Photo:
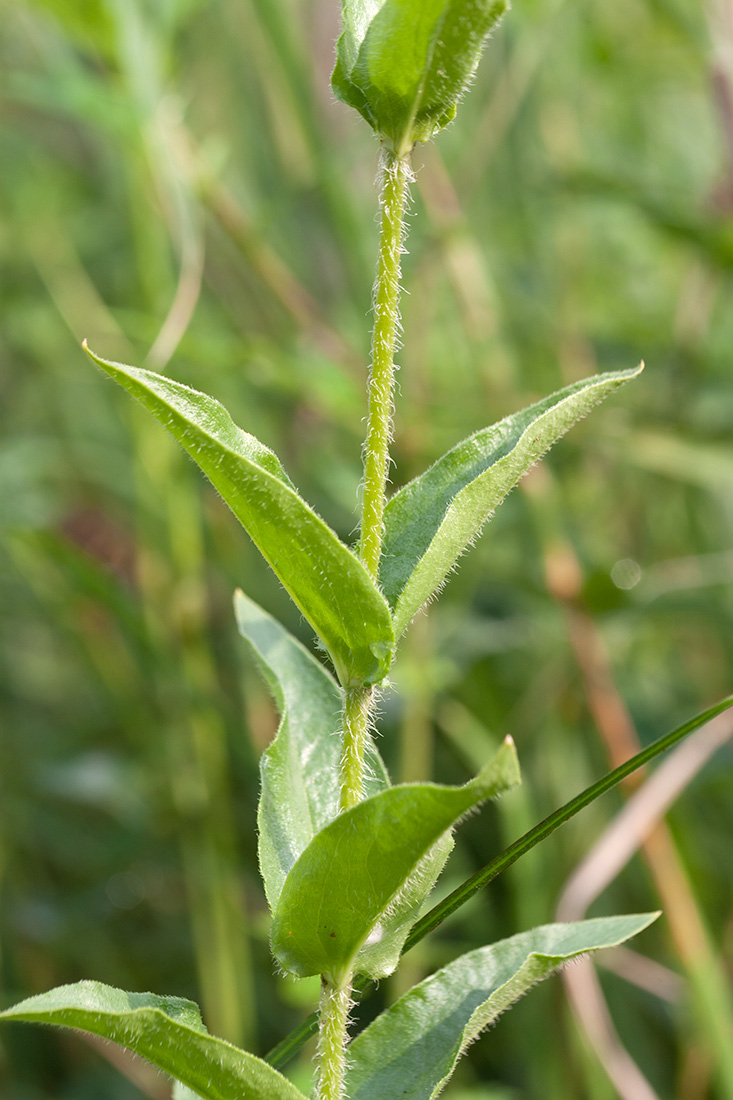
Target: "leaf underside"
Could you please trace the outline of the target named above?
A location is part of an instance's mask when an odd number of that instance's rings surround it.
[[[569,428],[618,387],[639,374],[641,367],[630,370],[597,375],[574,384],[462,441],[421,475],[399,490],[386,506],[384,520],[385,531],[379,577],[382,590],[394,612],[395,633],[398,638],[422,606],[437,592],[462,554],[471,545],[492,513],[519,480]]]
[[[120,1044],[144,1058],[205,1100],[303,1100],[303,1094],[278,1072],[261,1059],[207,1033],[202,1023],[198,1007],[192,1002],[179,998],[158,996],[148,993],[130,993],[95,982],[84,981],[32,997],[0,1014],[0,1019],[50,1024],[82,1030]]]
[[[288,874],[273,919],[271,946],[281,966],[295,975],[327,974],[337,983],[352,967],[371,978],[383,977],[395,968],[405,939],[417,915],[417,907],[433,884],[421,863],[431,852],[436,863],[446,856],[433,848],[460,817],[484,800],[510,788],[520,780],[514,744],[508,739],[493,759],[474,780],[462,787],[441,787],[434,784],[400,785],[362,802],[342,814],[316,836]],[[403,908],[399,895],[408,899]],[[394,906],[399,915],[395,922]]]
[[[235,425],[225,408],[215,399],[151,371],[106,361],[89,352],[91,359],[142,403],[188,451],[232,510],[328,650],[343,685],[379,682],[388,672],[394,645],[393,630],[388,606],[362,563],[298,494],[273,451]]]
[[[239,631],[248,644],[273,695],[282,719],[277,734],[260,761],[261,789],[258,811],[259,863],[270,908],[274,909],[289,870],[316,834],[338,815],[340,808],[339,767],[342,743],[341,722],[342,692],[329,672],[279,623],[242,592],[235,593],[235,612]],[[390,787],[387,772],[371,737],[367,735],[365,758],[365,790],[368,797]]]
[[[366,1028],[349,1046],[348,1096],[353,1100],[381,1100],[398,1096],[402,1100],[432,1100],[443,1090],[467,1046],[533,985],[570,960],[584,954],[617,945],[646,928],[659,914],[640,915],[594,919],[571,924],[546,925],[466,954],[416,986]]]

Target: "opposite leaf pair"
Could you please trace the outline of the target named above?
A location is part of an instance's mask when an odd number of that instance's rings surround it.
[[[262,784],[258,816],[260,865],[273,915],[272,949],[281,966],[298,976],[325,974],[334,986],[355,969],[371,978],[381,978],[395,970],[406,938],[451,849],[450,829],[469,809],[515,785],[520,779],[514,744],[508,740],[476,779],[462,787],[444,787],[425,783],[391,787],[374,743],[368,743],[369,797],[344,813],[339,813],[338,764],[341,749],[337,707],[340,692],[329,674],[284,628],[240,592],[234,603],[240,630],[249,643],[281,707],[281,724],[275,739],[261,759]]]
[[[89,352],[94,361],[142,403],[188,451],[235,514],[329,652],[343,688],[382,682],[390,669],[396,642],[417,612],[441,586],[454,565],[513,486],[566,431],[616,388],[637,375],[641,367],[584,379],[464,440],[389,500],[384,515],[384,536],[378,588],[360,560],[298,494],[273,451],[235,425],[225,408],[215,399],[153,372],[103,360]]]
[[[259,812],[261,865],[270,903],[274,908],[273,943],[280,961],[295,973],[329,972],[336,977],[353,966],[376,978],[395,967],[408,931],[450,848],[435,841],[470,807],[516,782],[518,775],[513,747],[509,742],[478,778],[460,789],[421,784],[391,788],[374,744],[370,744],[371,797],[339,816],[337,783],[327,781],[339,752],[336,712],[341,693],[330,675],[282,626],[240,593],[236,600],[237,621],[276,697],[281,714],[281,726],[262,763],[263,789]],[[352,1100],[431,1100],[443,1090],[464,1050],[479,1033],[534,984],[572,957],[622,942],[648,925],[654,914],[546,926],[464,955],[419,985],[379,1017],[350,1045],[347,1090]],[[176,1079],[175,1100],[303,1100],[303,1094],[268,1063],[207,1033],[196,1005],[182,999],[127,993],[93,982],[83,982],[26,1000],[0,1017],[79,1028],[122,1044]]]
[[[471,1041],[529,988],[564,963],[582,954],[617,945],[642,930],[656,917],[655,913],[545,926],[464,955],[416,987],[372,1023],[350,1046],[349,1100],[433,1100],[446,1084],[459,1058]],[[81,982],[30,998],[0,1014],[0,1019],[52,1024],[86,1031],[118,1043],[141,1056],[185,1086],[176,1095],[181,1100],[192,1094],[205,1100],[304,1100],[303,1094],[268,1063],[206,1032],[196,1005],[183,999],[125,992],[94,982]]]

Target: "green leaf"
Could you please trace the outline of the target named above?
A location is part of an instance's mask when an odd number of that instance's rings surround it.
[[[381,587],[394,611],[396,637],[402,633],[417,612],[440,587],[462,553],[470,546],[491,514],[520,479],[569,428],[618,387],[638,375],[643,366],[631,370],[602,374],[577,382],[535,404],[465,439],[441,458],[423,474],[403,487],[386,505],[384,521],[385,529],[380,574]]]
[[[239,630],[249,645],[275,700],[282,719],[276,736],[260,760],[261,788],[258,817],[260,867],[270,908],[275,909],[286,875],[316,834],[340,813],[339,768],[342,742],[341,725],[342,693],[331,675],[286,629],[240,591],[235,594],[235,611]],[[371,737],[367,738],[365,761],[365,791],[369,796],[389,788],[387,772]]]
[[[286,878],[273,920],[271,948],[285,969],[299,976],[323,973],[337,983],[352,967],[371,977],[383,977],[394,969],[418,906],[433,883],[423,883],[424,860],[441,859],[434,849],[445,833],[473,806],[512,787],[520,780],[514,743],[507,738],[495,757],[474,780],[462,787],[443,787],[432,784],[401,785],[365,800],[339,816],[315,837]]]
[[[357,969],[366,976],[376,979],[391,973],[396,969],[407,935],[419,916],[425,901],[443,870],[454,846],[452,831],[448,830],[442,834],[417,863],[379,919],[378,924],[378,936],[369,935],[357,955]]]
[[[331,81],[336,95],[359,112],[398,155],[406,155],[418,139],[425,141],[454,118],[457,102],[469,84],[489,33],[507,8],[507,0],[343,0],[343,31],[337,43],[337,61]]]
[[[200,1096],[192,1090],[178,1081],[174,1081],[171,1100],[200,1100]]]
[[[574,924],[547,925],[465,954],[415,987],[365,1029],[350,1045],[347,1090],[350,1100],[382,1100],[386,1097],[398,1097],[402,1100],[432,1100],[443,1090],[467,1046],[533,985],[570,960],[587,953],[619,944],[647,927],[659,913],[588,920]]]
[[[611,790],[626,778],[678,743],[705,723],[733,706],[733,696],[729,696],[675,729],[654,741],[643,750],[593,784],[515,841],[488,864],[436,905],[416,923],[405,942],[403,953],[407,952],[475,895],[530,850],[603,794]],[[285,1065],[318,1030],[318,1014],[314,1012],[271,1050],[267,1057],[269,1063],[278,1067]],[[357,979],[355,986],[361,993],[368,988],[370,982]]]
[[[130,993],[95,982],[84,981],[32,997],[1,1013],[0,1019],[51,1024],[83,1030],[120,1044],[144,1058],[205,1100],[303,1100],[303,1094],[280,1074],[261,1059],[207,1033],[202,1023],[198,1007],[192,1002],[180,998],[159,996],[148,993]]]
[[[361,562],[298,494],[273,451],[235,425],[225,408],[215,399],[153,372],[103,360],[88,350],[91,359],[139,400],[188,451],[233,511],[328,650],[344,686],[379,682],[387,674],[395,645],[389,610],[385,601]]]

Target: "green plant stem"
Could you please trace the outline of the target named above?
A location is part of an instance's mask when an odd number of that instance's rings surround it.
[[[392,419],[395,363],[394,356],[399,328],[400,260],[405,232],[405,212],[411,171],[408,159],[383,150],[380,161],[380,197],[381,219],[377,272],[373,292],[374,319],[364,460],[362,515],[359,554],[373,578],[377,579],[381,554]],[[341,764],[341,809],[345,810],[358,803],[363,796],[363,765],[365,741],[373,698],[372,687],[359,686],[345,689],[343,717],[344,743]]]
[[[389,464],[389,448],[393,407],[394,371],[394,355],[399,332],[400,260],[405,232],[405,210],[411,173],[408,159],[398,158],[384,149],[380,166],[380,185],[381,226],[378,263],[373,298],[374,319],[366,438],[364,448],[364,477],[361,532],[359,553],[371,575],[377,578],[382,546],[385,494]]]
[[[320,1021],[318,1082],[316,1095],[318,1100],[340,1100],[344,1095],[345,1072],[346,1068],[345,1052],[349,1014],[352,1002],[351,997],[351,986],[354,974],[349,973],[341,984],[335,986],[323,978],[319,1015]]]
[[[357,804],[363,798],[363,775],[365,744],[373,695],[373,687],[359,687],[345,690],[344,697],[343,724],[343,734],[344,738],[341,761],[341,810],[345,810]]]
[[[373,294],[374,319],[366,436],[364,447],[364,475],[361,530],[359,554],[373,578],[377,579],[382,547],[384,513],[389,462],[395,367],[394,356],[399,331],[400,261],[404,236],[405,210],[411,173],[408,161],[383,150],[380,165],[380,196],[381,222],[377,271]],[[318,1100],[340,1100],[344,1093],[345,1051],[354,973],[350,973],[335,987],[324,975],[319,1017],[319,1049]],[[365,742],[374,695],[373,687],[357,686],[344,689],[343,746],[341,761],[341,811],[347,810],[362,800]]]
[[[657,739],[643,750],[593,784],[518,839],[419,920],[413,928],[403,948],[403,955],[460,907],[480,889],[486,886],[527,852],[600,796],[617,785],[629,775],[675,745],[708,721],[733,706],[733,696],[729,696],[669,733]],[[318,1029],[318,1013],[313,1013],[268,1053],[265,1060],[278,1069],[286,1064]],[[367,979],[357,979],[353,988],[361,993],[371,984]]]

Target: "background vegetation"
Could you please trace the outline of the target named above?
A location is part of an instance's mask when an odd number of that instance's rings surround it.
[[[309,1010],[316,990],[273,976],[255,857],[256,758],[276,727],[272,706],[235,635],[230,594],[239,585],[307,641],[309,633],[226,508],[164,433],[93,368],[78,347],[83,336],[99,354],[161,369],[215,395],[279,454],[306,496],[347,539],[354,533],[375,238],[375,148],[368,130],[328,93],[338,0],[0,0],[1,521],[0,960],[3,1004],[80,977],[200,999],[209,1028],[263,1053]],[[430,615],[415,622],[395,676],[405,694],[383,698],[383,752],[396,776],[461,781],[507,732],[517,740],[526,786],[465,828],[446,889],[618,760],[729,691],[733,669],[733,424],[731,272],[733,265],[733,19],[725,2],[523,0],[497,33],[456,126],[418,153],[398,403],[395,484],[405,481],[464,435],[585,374],[647,362],[645,375],[585,421],[511,497]],[[629,956],[617,956],[602,982],[622,1040],[661,1098],[732,1100],[730,976],[733,965],[733,752],[728,744],[690,782],[661,832],[598,899],[591,914],[665,908],[665,917],[634,946],[657,963],[644,990],[621,977]],[[453,1085],[455,1100],[606,1100],[617,1095],[587,1044],[557,980],[534,993],[472,1051]],[[461,951],[553,918],[567,877],[625,801],[615,793],[558,833],[407,958],[412,979]],[[0,1093],[9,1100],[129,1100],[167,1095],[165,1081],[122,1053],[61,1034],[8,1027],[0,1040]],[[390,999],[407,983],[398,973],[378,994]],[[292,1073],[308,1076],[308,1052]]]

